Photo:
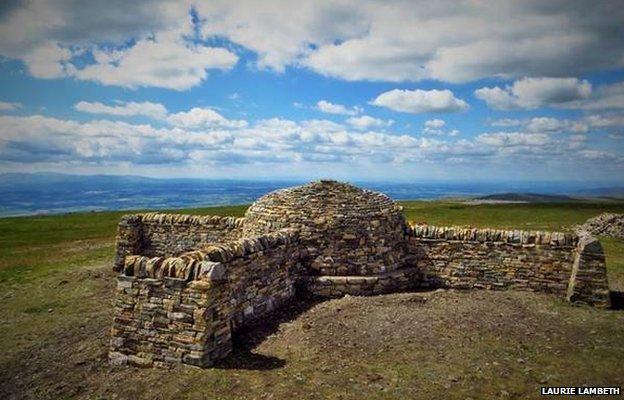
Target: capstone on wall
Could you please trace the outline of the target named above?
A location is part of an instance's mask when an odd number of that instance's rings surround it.
[[[139,254],[151,257],[162,256],[166,257],[177,256],[185,252],[193,250],[210,243],[225,242],[240,238],[244,219],[231,217],[183,215],[179,214],[146,213],[123,216],[118,226],[115,264],[115,271],[121,271],[126,256]]]

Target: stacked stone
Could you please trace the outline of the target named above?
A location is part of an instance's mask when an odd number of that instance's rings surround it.
[[[262,318],[294,297],[294,273],[299,255],[297,231],[284,230],[253,238],[245,238],[225,244],[217,244],[176,257],[148,257],[137,255],[125,257],[123,275],[119,276],[111,344],[110,361],[117,364],[127,363],[138,366],[162,366],[176,362],[199,366],[209,366],[217,359],[225,357],[231,351],[231,332]]]
[[[175,362],[205,367],[230,353],[232,332],[257,321],[295,298],[295,285],[318,296],[371,295],[407,290],[417,287],[438,287],[527,290],[554,293],[573,302],[582,302],[600,307],[609,307],[609,295],[604,255],[598,241],[587,235],[579,236],[567,233],[423,226],[408,227],[399,207],[384,195],[333,181],[322,181],[299,187],[277,191],[262,198],[251,206],[244,218],[178,215],[150,213],[125,216],[119,223],[115,267],[119,272],[110,355],[111,363],[161,367]]]
[[[411,228],[409,251],[419,260],[418,265],[426,271],[422,286],[455,288],[460,289],[483,289],[500,290],[509,289],[552,293],[562,298],[571,298],[570,287],[574,287],[574,300],[601,307],[609,306],[609,294],[603,251],[586,251],[586,242],[598,243],[594,238],[565,233],[441,227],[418,225]],[[578,273],[573,273],[574,268],[578,269]]]
[[[574,234],[557,232],[534,231],[512,230],[488,229],[467,228],[455,227],[440,227],[428,225],[415,225],[411,227],[411,233],[415,238],[466,241],[504,243],[524,245],[530,244],[545,245],[568,247],[576,246],[579,240],[578,235]]]
[[[580,232],[586,232],[589,234],[599,236],[608,236],[621,239],[624,239],[624,214],[607,213],[603,213],[595,217],[589,219],[577,229]]]
[[[227,356],[231,350],[231,334],[228,315],[222,304],[227,300],[227,290],[216,282],[202,281],[188,283],[185,279],[167,277],[160,279],[119,276],[115,304],[115,313],[111,335],[109,358],[112,364],[128,364],[141,367],[162,367],[175,363],[181,363],[197,366],[209,366],[216,360]]]
[[[246,211],[243,235],[252,236],[287,227],[299,230],[302,242],[307,247],[309,258],[306,264],[311,274],[322,275],[371,275],[393,270],[401,267],[405,256],[406,223],[400,207],[384,194],[358,188],[348,184],[334,181],[319,181],[302,186],[275,191],[261,198]]]
[[[124,216],[118,226],[117,243],[117,252],[114,267],[116,271],[121,271],[126,255],[139,254],[151,257],[162,256],[176,256],[188,251],[196,249],[209,243],[228,241],[240,238],[244,219],[231,217],[182,215],[178,214],[147,213]]]
[[[578,246],[576,250],[574,264],[567,291],[566,299],[571,302],[578,303],[583,303],[602,308],[606,308],[610,306],[610,295],[607,276],[607,272],[605,266],[605,256],[600,242],[595,238],[589,235],[585,235],[580,238]]]

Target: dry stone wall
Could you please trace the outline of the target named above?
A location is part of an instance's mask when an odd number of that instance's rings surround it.
[[[610,297],[607,274],[605,266],[605,256],[600,242],[594,237],[588,235],[584,235],[580,237],[576,250],[572,271],[566,295],[566,299],[571,302],[579,302],[601,307],[608,307],[610,304]]]
[[[371,295],[429,287],[447,287],[465,289],[509,289],[546,292],[571,301],[602,307],[609,307],[609,294],[604,256],[599,241],[588,235],[510,230],[473,229],[407,225],[401,208],[384,195],[333,181],[321,181],[268,194],[252,205],[244,218],[179,215],[150,213],[125,216],[119,224],[115,268],[119,273],[109,356],[112,363],[142,366],[163,366],[176,363],[205,367],[228,355],[232,349],[232,333],[259,320],[294,299],[298,290],[324,297],[338,297],[344,295]]]
[[[563,298],[570,298],[568,291],[570,286],[575,287],[573,300],[603,307],[609,306],[609,296],[604,259],[601,249],[585,246],[587,242],[596,243],[594,238],[580,238],[573,234],[550,232],[534,232],[514,230],[470,229],[416,225],[411,228],[410,241],[410,250],[419,261],[419,265],[426,271],[422,286],[445,287],[464,289],[486,289],[499,290],[510,289],[551,293]],[[579,272],[573,275],[574,264],[579,262]]]
[[[296,232],[286,230],[258,237],[242,239],[225,244],[211,245],[202,250],[186,253],[178,257],[149,257],[137,255],[126,257],[122,274],[118,278],[117,292],[109,358],[114,364],[130,364],[138,366],[163,366],[175,362],[199,366],[208,366],[231,352],[231,333],[261,318],[294,297],[294,272],[299,258],[298,237]]]
[[[624,239],[624,214],[608,213],[603,213],[595,217],[589,219],[582,225],[576,228],[579,233],[586,232],[592,235],[608,236],[620,239]]]
[[[174,214],[144,213],[124,216],[118,226],[115,265],[115,270],[121,270],[126,256],[139,254],[152,257],[161,256],[177,256],[185,252],[199,248],[210,243],[225,242],[241,238],[243,218],[212,216],[199,216]]]

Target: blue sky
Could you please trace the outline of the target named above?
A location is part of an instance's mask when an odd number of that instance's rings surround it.
[[[252,178],[318,178],[399,180],[534,181],[564,180],[623,183],[624,173],[624,12],[618,1],[480,2],[302,2],[295,8],[286,1],[248,2],[187,2],[157,0],[127,4],[121,1],[76,6],[70,2],[8,2],[0,10],[0,171],[51,171],[81,173],[137,174],[160,177]]]

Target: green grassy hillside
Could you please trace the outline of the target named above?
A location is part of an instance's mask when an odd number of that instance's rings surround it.
[[[323,386],[328,374],[318,370],[304,342],[318,339],[303,326],[302,337],[277,339],[267,342],[267,354],[282,354],[288,362],[285,370],[262,371],[246,366],[226,365],[222,369],[183,373],[180,378],[153,371],[132,375],[132,384],[126,388],[127,371],[108,368],[106,357],[114,279],[111,269],[117,221],[124,212],[99,212],[48,216],[19,217],[0,219],[0,385],[0,398],[128,398],[153,398],[165,392],[164,398],[173,398],[187,392],[201,399],[211,387],[225,398],[237,397],[229,392],[232,385],[249,388],[252,399],[276,392],[285,394],[274,398],[287,398],[292,384],[305,394],[310,380],[318,380],[319,398],[354,385],[333,388]],[[587,345],[589,339],[598,352],[541,361],[555,370],[562,368],[569,379],[589,371],[576,365],[567,371],[565,362],[579,363],[590,362],[592,371],[606,371],[597,382],[608,383],[609,375],[624,354],[624,348],[602,347],[616,339],[623,322],[621,312],[576,311],[548,297],[531,297],[525,302],[510,294],[485,294],[462,298],[454,295],[441,302],[472,301],[476,308],[488,309],[490,301],[502,302],[521,318],[539,322],[546,315],[561,315],[555,324],[543,324],[543,335],[564,354],[577,354],[569,349]],[[407,218],[411,221],[442,225],[550,230],[567,230],[604,211],[624,213],[624,202],[576,202],[572,203],[471,205],[450,201],[402,201]],[[522,349],[516,347],[518,340],[503,341],[493,337],[483,353],[466,347],[460,360],[442,348],[435,350],[450,361],[427,369],[405,366],[433,354],[404,354],[402,364],[392,365],[393,357],[383,356],[383,362],[376,366],[377,354],[367,361],[366,373],[391,379],[409,379],[396,387],[410,387],[410,382],[435,380],[439,378],[422,375],[426,371],[458,367],[461,360],[491,365],[492,359],[483,359],[484,355],[515,354],[513,360],[541,353],[544,342],[533,342],[528,335]],[[612,290],[624,291],[624,241],[603,238]],[[484,395],[491,396],[505,383],[521,387],[526,376],[516,370],[506,378],[496,369],[485,375]],[[327,370],[336,371],[335,379],[350,383],[362,370],[360,365],[346,355],[342,360],[325,360]],[[175,210],[184,213],[243,216],[246,206]],[[491,321],[469,322],[477,337],[488,337],[498,317],[493,314]],[[468,340],[462,331],[456,331],[450,323],[442,328],[461,341]],[[239,356],[253,364],[263,357],[249,354]],[[440,312],[440,321],[444,322],[444,306],[439,305],[426,312]],[[403,345],[396,334],[397,342],[385,343],[386,347],[400,349]],[[531,367],[536,379],[544,379],[538,365]],[[361,307],[378,307],[364,299]],[[576,328],[590,336],[575,337]],[[478,367],[466,364],[466,375]],[[375,321],[368,320],[370,331],[376,329]],[[601,321],[595,329],[591,322],[593,317]],[[369,398],[398,398],[381,394]],[[388,311],[384,308],[378,310],[381,319]],[[352,360],[354,365],[342,365],[343,360]],[[406,323],[417,316],[404,315]],[[292,374],[302,377],[293,383]],[[279,343],[290,343],[287,350]]]

